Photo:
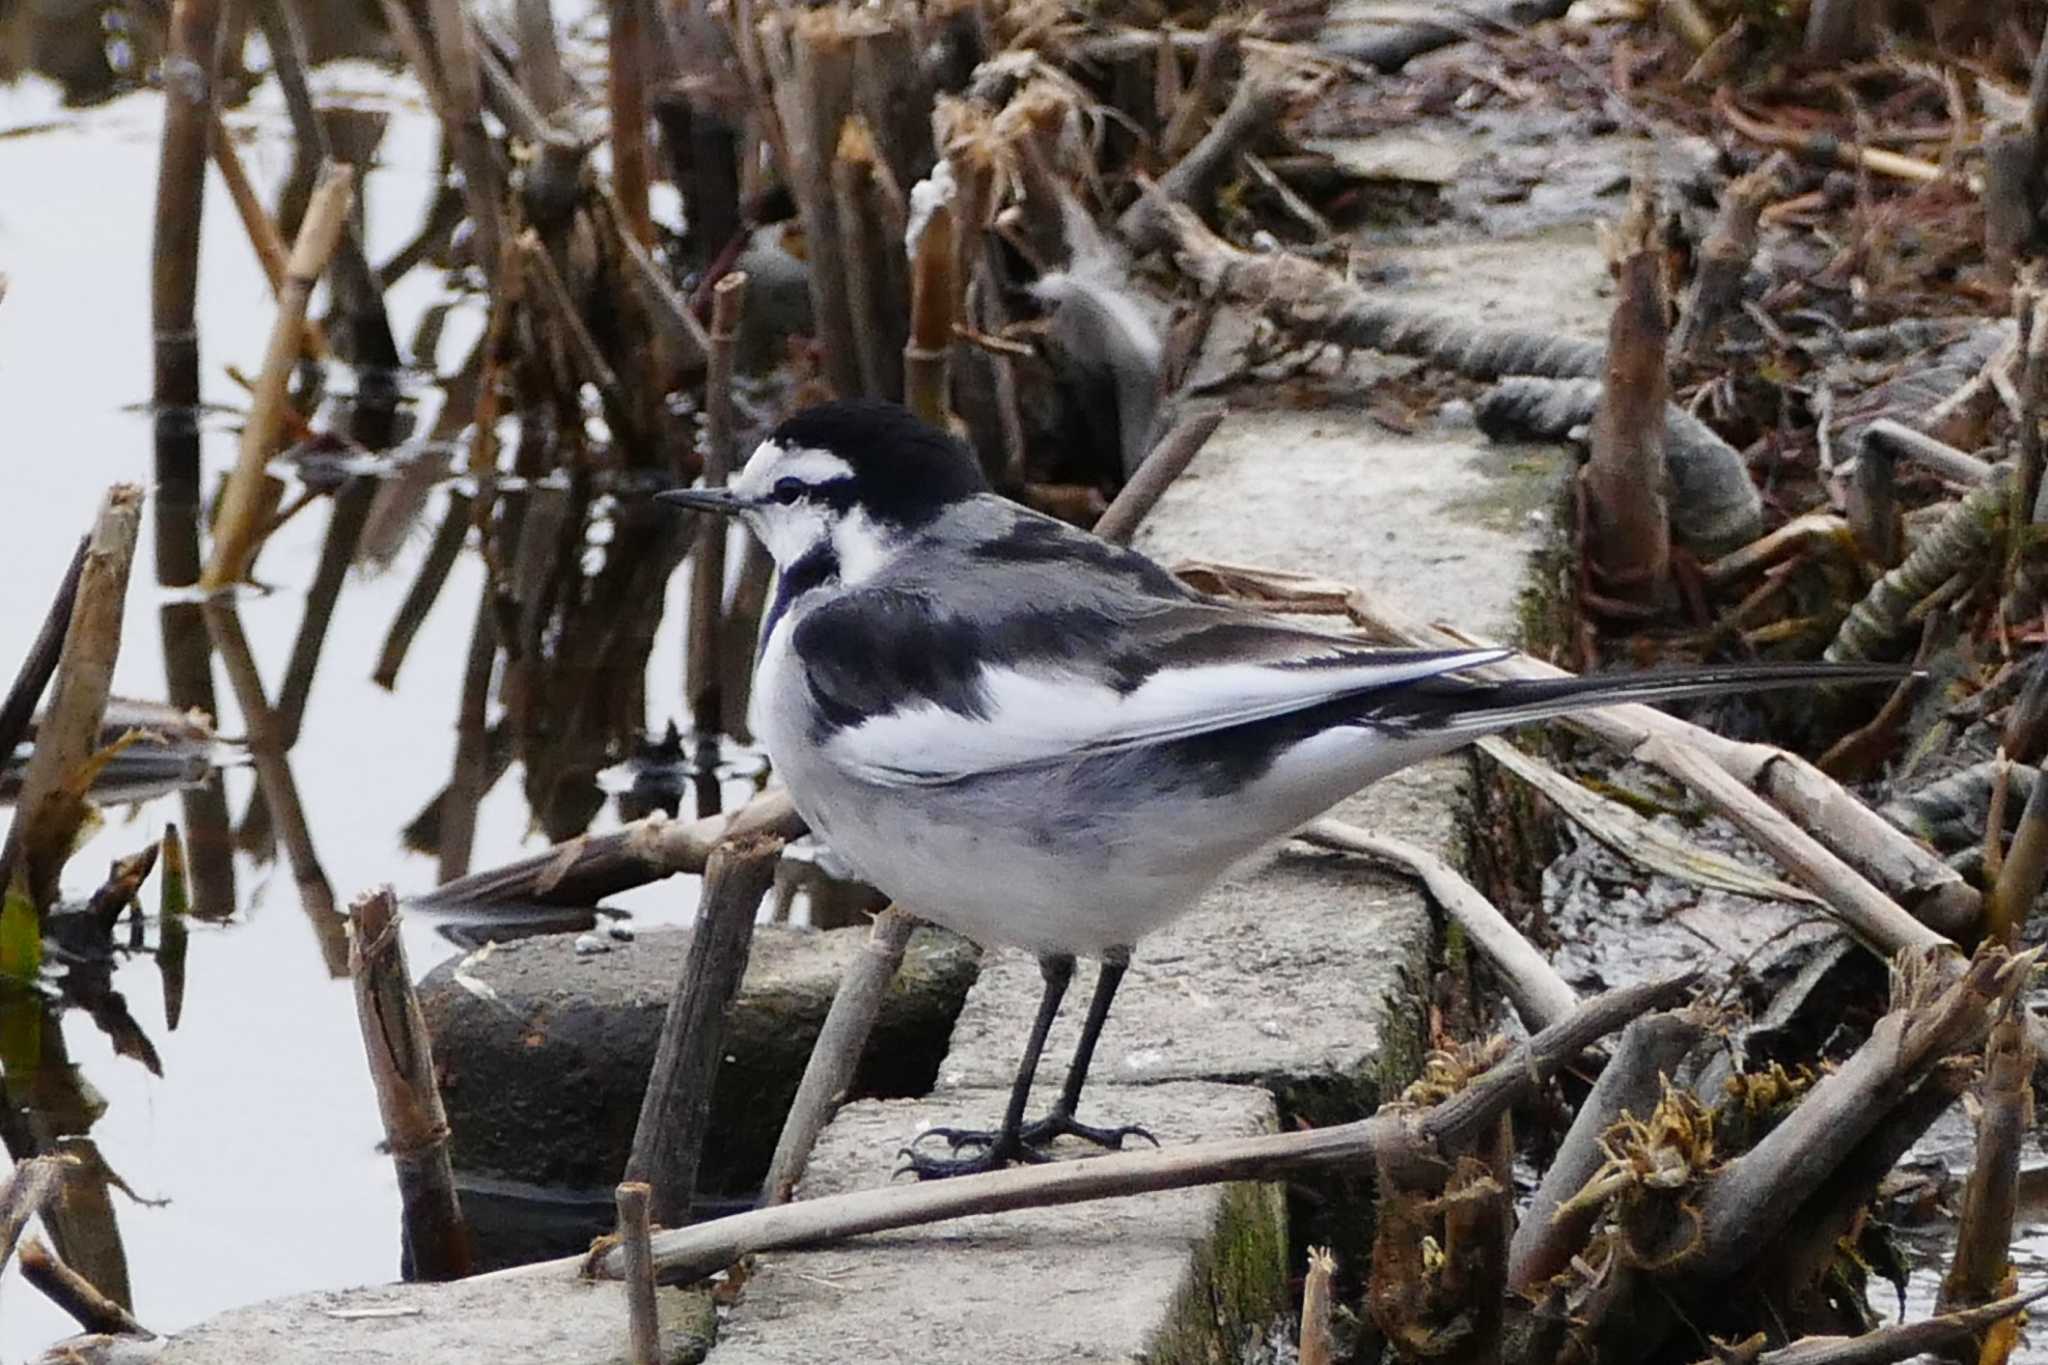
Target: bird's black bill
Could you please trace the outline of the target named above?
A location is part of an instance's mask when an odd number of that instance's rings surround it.
[[[745,500],[726,488],[677,488],[655,493],[656,500],[691,509],[725,515],[736,515],[745,505]]]

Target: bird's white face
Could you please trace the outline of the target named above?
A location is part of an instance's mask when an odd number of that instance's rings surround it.
[[[846,460],[826,450],[805,447],[787,448],[772,440],[761,444],[731,483],[730,489],[740,501],[739,514],[781,568],[785,568],[827,545],[838,561],[840,580],[851,583],[866,577],[893,553],[892,539],[854,500],[855,471]]]

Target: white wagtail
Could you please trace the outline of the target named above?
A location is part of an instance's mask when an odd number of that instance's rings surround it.
[[[765,545],[780,569],[758,656],[751,723],[810,829],[867,880],[915,912],[982,942],[1017,944],[1039,956],[1045,987],[1000,1131],[931,1129],[969,1157],[905,1153],[918,1176],[944,1176],[1044,1158],[1043,1145],[1064,1134],[1115,1147],[1140,1130],[1083,1126],[1073,1118],[1089,1063],[1133,944],[1184,911],[1227,869],[1380,777],[1510,726],[1615,702],[1673,699],[1750,688],[1898,676],[1898,670],[1815,666],[1729,666],[1631,676],[1480,682],[1456,675],[1507,657],[1508,649],[1385,649],[1200,596],[1150,559],[993,495],[969,449],[893,404],[849,400],[810,408],[779,425],[726,488],[677,489],[658,496],[683,507],[739,516]],[[1029,1088],[1078,955],[1101,962],[1085,1028],[1060,1096],[1045,1120],[1023,1124]]]

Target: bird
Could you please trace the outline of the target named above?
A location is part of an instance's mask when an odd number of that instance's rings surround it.
[[[1110,1148],[1151,1135],[1137,1126],[1083,1124],[1076,1115],[1095,1049],[1137,943],[1190,908],[1225,872],[1374,781],[1496,731],[1603,705],[1718,695],[1734,690],[1900,677],[1897,668],[1845,665],[1734,665],[1620,675],[1490,681],[1469,675],[1510,655],[1506,648],[1392,649],[1200,594],[1149,557],[996,495],[967,444],[890,402],[836,399],[795,413],[771,431],[728,484],[662,490],[662,502],[741,520],[778,567],[759,639],[749,723],[809,829],[860,876],[915,913],[986,945],[1007,943],[1037,956],[1043,992],[999,1128],[929,1128],[901,1153],[918,1178],[944,1178],[1048,1159],[1051,1141],[1065,1135]],[[1023,1119],[1047,1036],[1082,957],[1100,964],[1082,1034],[1059,1095],[1041,1119]]]

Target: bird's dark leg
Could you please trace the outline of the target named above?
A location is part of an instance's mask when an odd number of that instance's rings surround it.
[[[1060,1136],[1074,1136],[1107,1148],[1119,1150],[1126,1139],[1140,1137],[1157,1145],[1156,1137],[1137,1124],[1103,1129],[1078,1123],[1074,1117],[1099,1038],[1105,1025],[1116,992],[1129,966],[1129,949],[1116,949],[1104,954],[1080,1040],[1075,1051],[1060,1096],[1046,1117],[1023,1128],[1019,1138],[1028,1147],[1041,1146]]]
[[[1138,1125],[1103,1128],[1077,1123],[1074,1116],[1094,1054],[1117,990],[1128,968],[1129,949],[1118,949],[1104,954],[1087,1016],[1059,1098],[1045,1117],[1021,1127],[1022,1108],[1028,1093],[1031,1071],[1021,1073],[1011,1099],[1011,1110],[1002,1132],[934,1127],[919,1136],[945,1139],[955,1151],[971,1145],[987,1151],[1004,1144],[1007,1134],[1015,1127],[1018,1149],[1011,1158],[1039,1162],[1048,1159],[1039,1149],[1061,1136],[1073,1136],[1106,1148],[1119,1150],[1128,1138],[1142,1138],[1157,1145],[1154,1136]],[[1029,1066],[1035,1066],[1035,1050],[1043,1046],[1043,1028],[1034,1032]],[[1041,1007],[1040,1025],[1049,1025],[1052,1016]]]
[[[964,1146],[978,1146],[981,1150],[972,1156],[942,1158],[925,1155],[907,1146],[901,1153],[907,1160],[909,1170],[923,1180],[996,1170],[1017,1159],[1042,1162],[1046,1157],[1026,1147],[1022,1140],[1023,1114],[1049,1032],[1074,973],[1075,961],[1071,955],[1050,955],[1039,958],[1044,987],[1039,1006],[1013,1086],[1000,1131],[934,1128],[919,1136],[941,1136],[955,1151]]]

